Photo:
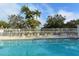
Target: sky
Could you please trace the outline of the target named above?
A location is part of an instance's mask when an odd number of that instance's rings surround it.
[[[23,5],[29,6],[28,7],[32,10],[36,10],[36,9],[40,11],[41,13],[41,15],[39,19],[38,19],[42,24],[43,25],[46,21],[48,16],[51,15],[52,16],[56,14],[61,14],[61,15],[66,17],[65,23],[66,22],[67,22],[74,19],[75,21],[75,19],[79,19],[79,4],[77,3],[48,3],[50,4],[44,3],[27,3],[29,4],[25,3],[0,3],[0,20],[8,21],[8,16],[13,14],[17,14],[15,15],[20,14],[21,14],[20,10]]]

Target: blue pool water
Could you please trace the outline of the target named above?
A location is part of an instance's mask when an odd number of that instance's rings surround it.
[[[6,41],[0,41],[0,56],[79,56],[79,40],[77,39],[47,39],[49,40],[45,39],[41,40],[43,39],[39,40],[41,39],[36,39],[34,40],[20,40]]]

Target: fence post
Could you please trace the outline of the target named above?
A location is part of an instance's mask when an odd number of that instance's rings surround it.
[[[77,25],[77,30],[78,36],[79,38],[79,25]]]

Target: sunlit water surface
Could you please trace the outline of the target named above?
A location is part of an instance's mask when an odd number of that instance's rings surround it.
[[[7,55],[12,56],[79,56],[79,40],[77,39],[37,39],[31,40],[27,39],[29,40],[15,40],[11,41],[13,40],[9,41],[0,41],[0,56],[9,56]]]

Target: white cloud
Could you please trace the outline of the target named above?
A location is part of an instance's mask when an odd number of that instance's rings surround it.
[[[17,4],[11,3],[5,3],[3,4],[4,3],[0,4],[0,19],[5,20],[7,20],[8,15],[14,14],[18,14],[19,12],[19,6]]]
[[[59,9],[58,14],[62,14],[61,15],[66,17],[66,21],[64,22],[67,22],[74,19],[74,20],[79,19],[79,14],[78,13],[70,12],[64,10],[60,10]]]

